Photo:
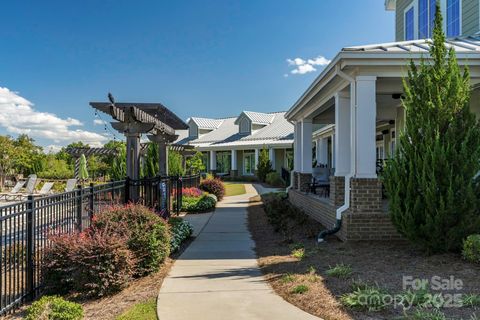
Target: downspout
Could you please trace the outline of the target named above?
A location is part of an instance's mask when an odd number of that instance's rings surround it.
[[[336,209],[336,222],[333,228],[320,232],[317,238],[317,242],[320,243],[325,242],[325,236],[332,235],[340,231],[342,223],[342,214],[350,208],[350,181],[354,174],[355,170],[356,148],[356,139],[355,134],[356,128],[356,84],[355,79],[351,77],[347,74],[340,70],[339,65],[336,68],[336,73],[342,78],[350,82],[350,105],[351,109],[350,122],[350,140],[351,146],[350,161],[351,159],[350,167],[350,171],[345,177],[345,189],[344,204],[340,207]]]

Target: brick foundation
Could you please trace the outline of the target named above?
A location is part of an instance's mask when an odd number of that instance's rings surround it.
[[[352,178],[351,181],[350,204],[350,211],[353,213],[382,213],[382,185],[380,180],[376,178]]]
[[[230,176],[233,177],[237,177],[238,175],[238,170],[231,170],[230,172]]]
[[[341,230],[335,235],[343,241],[362,241],[366,240],[387,241],[399,240],[404,241],[404,238],[397,232],[390,219],[389,215],[381,210],[381,196],[380,199],[380,207],[375,207],[376,212],[362,212],[358,210],[371,202],[374,197],[371,190],[375,190],[376,182],[368,181],[365,194],[359,187],[365,183],[352,184],[357,188],[356,202],[357,201],[356,211],[349,210],[343,213]],[[332,228],[336,221],[336,209],[339,206],[332,206],[332,199],[323,199],[311,194],[306,194],[297,190],[289,189],[289,201],[315,220],[319,222],[327,228]],[[368,204],[365,210],[373,210]]]
[[[312,179],[312,174],[310,173],[298,173],[298,190],[302,192],[309,192],[310,190],[310,186]]]
[[[339,176],[331,176],[330,179],[330,205],[335,207],[339,207],[343,205],[344,204],[345,192],[345,177]]]
[[[298,189],[298,175],[299,173],[297,172],[293,172],[293,176],[292,187],[294,189]]]

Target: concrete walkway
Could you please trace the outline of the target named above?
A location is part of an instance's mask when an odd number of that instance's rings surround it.
[[[253,250],[254,244],[247,227],[247,209],[249,198],[257,194],[254,188],[250,185],[246,185],[247,194],[225,198],[218,206],[196,238],[174,264],[159,293],[157,304],[157,312],[160,320],[254,320],[258,319],[265,320],[273,319],[278,320],[313,320],[318,318],[306,313],[290,304],[275,294],[263,277],[257,263],[255,254]]]

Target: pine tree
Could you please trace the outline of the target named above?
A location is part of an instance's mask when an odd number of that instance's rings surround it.
[[[268,151],[264,146],[260,152],[257,169],[257,175],[259,179],[261,182],[265,182],[267,174],[273,171],[271,161],[269,160],[269,156]]]
[[[442,17],[437,4],[432,46],[430,50],[431,61],[423,59],[418,67],[411,61],[407,79],[404,80],[405,97],[402,102],[405,109],[405,127],[400,136],[397,152],[391,162],[387,165],[384,175],[384,183],[389,199],[389,206],[392,220],[398,231],[411,241],[431,253],[460,250],[462,241],[467,235],[480,232],[479,195],[475,177],[480,168],[480,126],[470,108],[470,81],[468,69],[461,71],[453,49],[447,50],[442,25]]]

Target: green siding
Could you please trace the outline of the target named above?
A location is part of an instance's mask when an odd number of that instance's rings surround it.
[[[396,3],[396,20],[395,24],[396,32],[396,41],[403,41],[404,39],[404,10],[415,0],[397,0]],[[417,9],[418,8],[413,9],[416,11]]]
[[[466,36],[474,34],[479,31],[479,0],[462,0],[462,35]]]

